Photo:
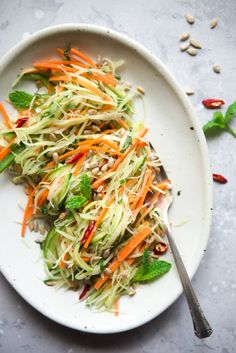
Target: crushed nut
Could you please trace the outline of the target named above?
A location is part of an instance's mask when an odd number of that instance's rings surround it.
[[[193,56],[196,56],[198,52],[197,51],[195,48],[189,48],[189,50],[188,48],[186,52],[190,55]]]
[[[211,20],[210,24],[210,28],[213,29],[218,25],[218,20],[215,18]]]
[[[190,14],[187,14],[186,17],[187,22],[190,24],[194,24],[195,20],[194,16]]]
[[[188,38],[189,40],[190,34],[191,33],[184,33],[180,35],[180,41],[186,41]]]

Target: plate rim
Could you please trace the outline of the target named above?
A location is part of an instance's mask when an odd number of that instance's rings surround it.
[[[9,61],[17,57],[21,51],[39,40],[59,32],[80,31],[97,34],[116,40],[132,48],[138,53],[142,55],[161,75],[172,89],[180,101],[185,110],[189,120],[194,127],[196,136],[198,137],[198,146],[200,155],[202,162],[205,180],[206,200],[206,207],[207,213],[205,217],[202,243],[203,241],[203,249],[206,249],[209,240],[212,221],[213,199],[213,185],[207,143],[202,129],[197,121],[196,115],[193,106],[185,94],[182,88],[173,75],[161,60],[156,56],[142,44],[123,33],[107,27],[93,24],[83,23],[66,23],[47,27],[35,32],[15,45],[4,54],[0,60],[0,75],[5,69],[5,67]],[[45,316],[58,323],[67,327],[83,332],[98,334],[112,334],[127,331],[141,326],[157,317],[162,313],[176,301],[183,291],[181,287],[172,300],[167,303],[158,314],[153,314],[143,320],[123,328],[117,329],[111,329],[105,332],[92,328],[79,327],[58,316],[54,315],[47,311],[47,308],[39,305],[28,297],[27,293],[23,292],[13,280],[8,273],[3,270],[0,263],[0,268],[1,272],[7,281],[28,304]],[[204,254],[204,250],[189,275],[191,280],[196,273]]]

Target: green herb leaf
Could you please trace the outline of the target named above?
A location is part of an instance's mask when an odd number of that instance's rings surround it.
[[[86,198],[86,199],[90,199],[92,195],[91,179],[87,174],[83,174],[85,175],[82,175],[80,183],[80,189],[82,196]]]
[[[87,70],[87,74],[91,74],[90,75],[93,73],[92,68],[88,68]]]
[[[163,260],[157,260],[149,261],[148,254],[149,256],[147,249],[145,249],[143,254],[142,265],[140,266],[133,279],[136,282],[148,281],[160,276],[166,273],[171,269],[171,265],[170,263]]]
[[[23,91],[14,91],[9,94],[9,98],[12,104],[17,108],[24,109],[29,107],[33,98],[33,95],[30,94]]]
[[[64,51],[64,55],[67,60],[70,60],[70,56],[71,52],[70,53],[71,49],[71,43],[69,43],[66,47]]]
[[[104,264],[104,260],[102,259],[100,263],[100,271],[103,272],[104,272],[105,268]]]
[[[203,130],[205,134],[212,130],[224,130],[236,137],[236,132],[231,129],[228,124],[233,118],[236,113],[236,102],[233,102],[228,108],[224,116],[222,112],[218,111],[214,112],[212,120],[210,120],[203,126]]]
[[[123,147],[121,152],[125,152],[128,147],[132,144],[132,138],[129,134],[126,139]]]
[[[71,197],[66,203],[66,206],[64,206],[68,209],[77,209],[83,206],[84,206],[87,201],[87,198],[83,196],[79,195]]]

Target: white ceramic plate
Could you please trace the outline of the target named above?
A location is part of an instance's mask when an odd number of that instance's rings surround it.
[[[135,86],[140,85],[145,87],[146,123],[150,128],[149,138],[157,150],[174,184],[174,203],[170,213],[170,219],[174,225],[187,221],[183,226],[173,227],[173,234],[190,276],[194,275],[198,267],[208,240],[211,220],[212,186],[206,144],[201,128],[197,125],[193,110],[185,94],[163,64],[141,45],[120,33],[93,25],[66,24],[42,30],[18,44],[0,60],[0,98],[2,102],[8,95],[11,85],[21,68],[31,66],[32,61],[52,56],[56,47],[62,47],[70,43],[77,46],[95,58],[98,54],[114,59],[125,59],[125,64],[121,74]],[[140,286],[134,298],[123,297],[120,306],[120,315],[116,317],[108,312],[95,313],[86,308],[84,303],[78,303],[78,294],[72,291],[56,291],[42,282],[45,277],[39,247],[34,241],[34,235],[28,232],[23,241],[20,236],[20,226],[13,222],[22,219],[22,212],[17,205],[18,201],[25,205],[26,199],[21,188],[12,185],[6,172],[0,178],[1,245],[0,250],[0,264],[2,273],[21,296],[35,308],[48,317],[66,326],[83,331],[98,333],[111,333],[129,330],[147,322],[157,316],[176,300],[182,290],[175,266],[166,276],[151,284]],[[167,257],[173,263],[172,257],[169,253]],[[181,195],[177,196],[177,190],[181,190]],[[142,108],[138,105],[138,112]]]

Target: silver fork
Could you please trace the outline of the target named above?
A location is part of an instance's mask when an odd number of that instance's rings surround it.
[[[213,331],[205,316],[197,298],[188,275],[185,267],[175,242],[171,234],[171,228],[168,219],[168,212],[169,208],[172,203],[173,199],[171,188],[171,184],[169,180],[166,172],[163,166],[160,166],[160,171],[157,175],[156,179],[160,182],[168,181],[170,188],[166,191],[165,195],[161,196],[160,201],[160,210],[164,225],[165,225],[167,238],[172,252],[179,275],[187,301],[191,315],[193,323],[195,335],[199,338],[205,338],[210,336]],[[150,142],[150,147],[153,152],[155,151],[151,143]]]

